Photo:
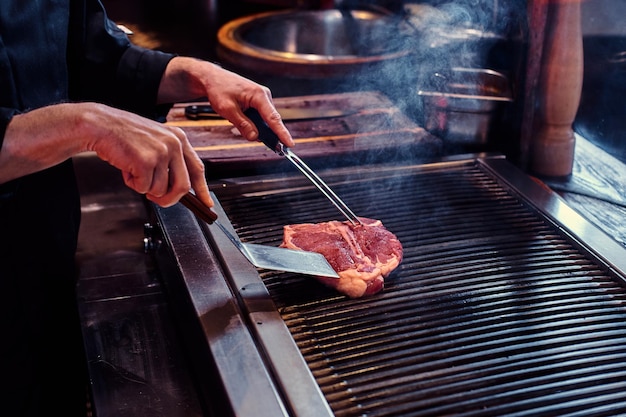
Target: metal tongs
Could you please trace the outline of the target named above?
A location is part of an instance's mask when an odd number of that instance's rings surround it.
[[[280,142],[278,137],[269,127],[262,118],[256,109],[250,108],[244,112],[249,119],[253,121],[259,132],[259,140],[264,143],[267,147],[288,160],[310,180],[313,184],[347,219],[353,226],[362,225],[361,221],[354,213],[312,169],[294,153]]]

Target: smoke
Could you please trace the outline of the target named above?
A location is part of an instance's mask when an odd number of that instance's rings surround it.
[[[440,88],[436,74],[446,74],[454,68],[486,68],[500,70],[509,64],[500,52],[493,54],[507,38],[511,18],[517,6],[519,15],[525,13],[524,0],[430,0],[432,4],[405,4],[401,11],[387,14],[361,10],[344,10],[324,11],[323,15],[312,16],[307,13],[296,13],[287,18],[282,17],[267,24],[257,20],[254,30],[247,29],[245,39],[259,48],[288,51],[301,62],[308,59],[310,74],[301,72],[303,65],[291,65],[287,57],[278,65],[272,61],[269,73],[254,67],[242,68],[242,61],[228,62],[238,71],[270,87],[275,97],[312,95],[359,91],[373,91],[383,93],[392,101],[393,105],[418,125],[424,126],[424,106],[418,94],[419,90]],[[380,141],[370,144],[372,159],[379,159],[377,153],[390,148]],[[371,126],[351,126],[352,134],[371,131]],[[377,120],[379,131],[387,128],[384,120]],[[397,157],[406,157],[405,151],[398,151]],[[381,16],[372,18],[372,14]]]
[[[396,16],[397,20],[384,30],[384,39],[379,38],[379,33],[375,39],[378,45],[384,45],[386,53],[401,51],[409,51],[406,56],[381,61],[355,71],[342,80],[342,89],[346,91],[379,91],[391,99],[395,106],[420,126],[425,126],[426,117],[430,110],[418,94],[419,90],[442,91],[446,80],[453,80],[456,68],[473,69],[486,69],[509,72],[514,65],[508,45],[512,22],[518,20],[514,16],[524,14],[522,0],[508,1],[504,6],[496,0],[452,0],[431,5],[421,4],[407,5],[403,13]],[[406,159],[406,149],[398,149],[397,155],[389,155],[386,144],[369,144],[372,161],[379,160],[382,153],[387,151],[386,159]],[[426,149],[421,155],[415,155],[416,159],[431,156]],[[488,115],[476,115],[476,118],[488,118]],[[371,126],[363,126],[363,131],[367,131]],[[386,129],[382,121],[379,129]],[[469,115],[470,120],[474,121],[474,115]]]

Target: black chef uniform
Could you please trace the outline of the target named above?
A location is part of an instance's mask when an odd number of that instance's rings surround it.
[[[76,309],[74,260],[80,216],[80,205],[71,160],[58,166],[0,185],[0,375],[1,381],[0,414],[7,417],[27,415],[84,415],[86,393],[85,360]],[[160,79],[172,55],[138,48],[109,20],[98,0],[0,0],[0,151],[6,128],[13,115],[51,104],[72,100],[88,100],[102,102],[155,118],[159,110],[155,104]]]

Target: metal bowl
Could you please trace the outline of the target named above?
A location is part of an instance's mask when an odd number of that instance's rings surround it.
[[[397,59],[409,55],[410,49],[406,47],[403,37],[399,35],[398,17],[362,10],[320,10],[298,11],[288,10],[251,15],[234,20],[224,25],[218,32],[218,56],[222,62],[241,69],[272,74],[281,74],[285,76],[317,78],[344,75],[369,64]]]
[[[487,69],[459,68],[453,68],[445,73],[441,72],[434,73],[427,83],[417,90],[417,94],[422,99],[423,113],[422,123],[427,130],[451,143],[458,143],[468,145],[487,145],[493,123],[497,122],[499,113],[505,104],[513,101],[508,78],[502,73]]]

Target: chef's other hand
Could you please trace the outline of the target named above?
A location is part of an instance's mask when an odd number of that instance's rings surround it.
[[[113,110],[114,114],[109,110],[106,116],[114,116],[116,122],[102,120],[96,125],[107,129],[99,135],[93,135],[99,140],[94,140],[89,146],[89,150],[95,150],[99,157],[122,171],[125,184],[134,190],[145,195],[151,201],[161,206],[166,207],[173,205],[192,188],[195,192],[196,196],[211,208],[213,205],[206,182],[203,162],[196,153],[182,129],[161,124],[128,112]]]
[[[187,57],[176,57],[170,61],[160,85],[159,92],[159,101],[163,103],[187,101],[193,98],[206,97],[214,110],[233,124],[245,138],[251,141],[258,141],[258,131],[250,119],[245,116],[243,112],[250,107],[256,108],[261,116],[285,146],[290,147],[295,145],[291,135],[285,126],[279,113],[274,106],[271,93],[268,88],[209,62]]]
[[[51,167],[77,154],[87,151],[94,151],[98,157],[120,170],[126,185],[164,208],[173,205],[193,187],[197,197],[211,208],[213,204],[204,173],[204,165],[180,128],[165,125],[129,112],[96,103],[63,103],[40,108],[14,116],[7,128],[0,157],[0,183]]]

